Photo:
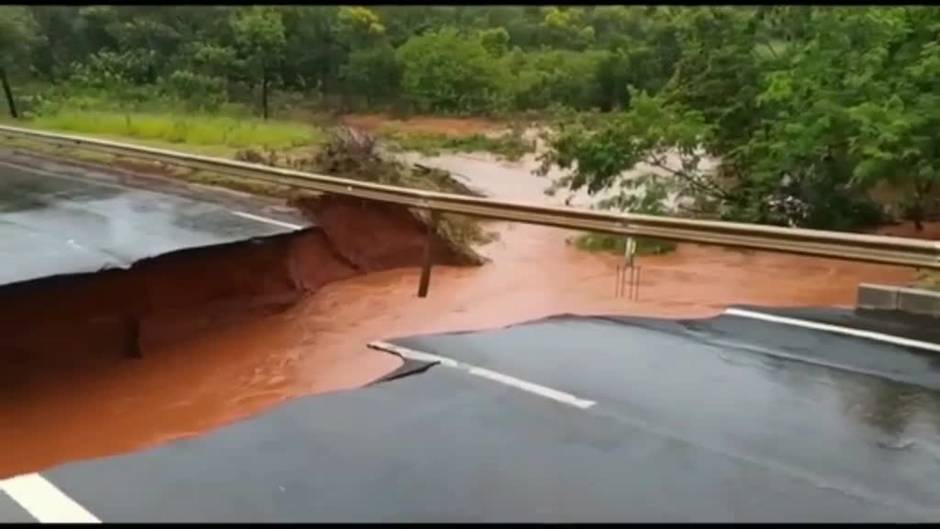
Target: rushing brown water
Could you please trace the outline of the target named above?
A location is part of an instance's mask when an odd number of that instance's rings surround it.
[[[689,317],[714,315],[730,304],[803,305],[853,305],[858,282],[906,283],[914,279],[913,271],[903,268],[770,253],[737,251],[696,245],[681,245],[672,255],[643,257],[637,261],[642,270],[639,302],[614,297],[617,256],[586,253],[564,243],[569,233],[559,229],[509,224],[501,229],[501,239],[486,249],[493,262],[479,269],[437,267],[433,272],[429,299],[414,299],[418,270],[391,270],[328,285],[305,304],[312,325],[319,332],[336,332],[368,340],[411,334],[499,326],[558,313],[617,313]],[[330,309],[340,305],[356,314],[374,308],[367,317],[338,318]]]
[[[68,354],[84,337],[74,332],[48,344],[57,348],[54,358],[8,363],[0,395],[0,477],[36,470],[71,460],[123,452],[201,432],[255,414],[289,398],[360,387],[400,366],[398,358],[366,349],[367,342],[404,335],[499,326],[557,313],[611,313],[671,316],[710,316],[732,302],[777,305],[851,305],[858,282],[905,283],[913,279],[913,270],[770,253],[739,251],[685,244],[671,255],[641,258],[642,284],[639,302],[613,296],[617,257],[582,252],[565,243],[570,231],[517,224],[500,224],[500,239],[482,250],[493,262],[481,267],[435,266],[428,299],[416,298],[419,270],[413,267],[374,272],[364,275],[336,273],[335,280],[290,306],[270,304],[211,309],[192,307],[151,319],[142,330],[143,359],[133,360],[116,355]],[[323,259],[323,254],[311,253],[309,259]]]

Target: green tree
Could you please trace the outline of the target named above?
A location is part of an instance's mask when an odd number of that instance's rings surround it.
[[[234,13],[231,22],[236,48],[240,53],[252,84],[260,84],[262,117],[266,120],[269,116],[269,89],[276,72],[275,67],[286,44],[285,31],[280,11],[269,7],[254,6],[249,8],[242,9]]]
[[[27,60],[30,49],[37,39],[37,26],[29,10],[25,7],[13,6],[0,6],[0,82],[7,102],[10,115],[14,118],[19,117],[15,99],[10,82],[10,72],[15,69],[26,70],[23,63]]]
[[[37,33],[43,38],[37,39],[33,48],[32,64],[38,77],[54,82],[66,75],[69,66],[89,54],[90,44],[83,37],[80,25],[79,6],[54,6],[42,5],[29,7],[37,26]]]
[[[583,50],[595,43],[595,29],[586,22],[583,8],[562,8],[551,6],[543,9],[543,19],[540,27],[543,43],[550,47],[565,49]]]
[[[871,186],[886,182],[908,190],[909,214],[919,224],[925,213],[925,202],[937,178],[937,144],[930,131],[937,123],[936,36],[939,19],[936,8],[834,8],[810,12],[807,22],[813,26],[829,28],[778,48],[762,66],[763,80],[757,102],[761,122],[737,150],[738,161],[752,176],[753,181],[767,189],[784,177],[794,183],[795,194],[810,205],[806,225],[846,228],[858,224],[879,221],[879,215],[864,196]],[[793,17],[783,12],[779,17],[785,21]]]
[[[402,83],[404,94],[417,108],[423,111],[462,112],[486,112],[503,106],[508,92],[509,73],[504,63],[489,54],[478,36],[469,37],[462,35],[455,28],[446,28],[439,31],[431,32],[409,39],[397,52],[403,68]]]
[[[667,101],[664,97],[633,93],[634,102],[628,111],[611,115],[562,115],[553,130],[547,133],[547,139],[552,148],[541,155],[540,174],[546,174],[553,165],[571,171],[553,185],[577,191],[583,188],[591,195],[607,190],[617,190],[613,197],[600,205],[628,211],[662,212],[660,200],[667,196],[694,201],[697,212],[718,212],[733,193],[716,183],[704,166],[702,145],[708,143],[714,133],[714,128],[708,125],[701,113]],[[644,169],[630,178],[624,178],[623,173],[636,168]]]
[[[628,86],[651,93],[659,93],[672,76],[680,53],[673,13],[668,8],[646,7],[602,6],[595,9],[591,14],[592,23],[595,28],[598,46],[610,51],[599,64],[596,79],[600,108],[606,111],[629,106],[629,95]]]
[[[932,7],[852,8],[773,7],[756,9],[715,8],[675,10],[670,15],[680,53],[670,80],[655,97],[643,99],[642,108],[562,126],[551,140],[550,160],[576,170],[566,183],[616,189],[627,184],[619,175],[642,164],[658,165],[664,152],[677,151],[680,164],[664,170],[691,192],[710,200],[723,217],[756,222],[848,229],[879,221],[881,213],[867,195],[872,186],[886,182],[907,190],[906,213],[919,224],[926,215],[938,180],[938,143],[931,131],[938,126],[938,102],[940,10]],[[689,171],[700,151],[720,160],[714,171]],[[698,142],[693,150],[689,137]]]
[[[385,35],[386,29],[377,13],[367,7],[356,7],[345,6],[338,8],[337,19],[341,41],[351,48],[358,47],[364,47],[375,43],[376,39]]]
[[[504,56],[507,52],[509,48],[510,37],[508,32],[503,27],[496,27],[478,31],[479,38],[483,46],[491,56],[498,58]]]
[[[336,6],[298,6],[282,7],[282,18],[285,30],[285,46],[283,52],[282,79],[288,86],[302,90],[312,89],[330,91],[339,89],[340,69],[349,51],[339,35],[338,10]]]
[[[394,49],[385,42],[384,44],[353,51],[350,55],[347,63],[342,67],[341,76],[350,94],[355,94],[363,97],[368,105],[388,101],[398,93],[401,81],[402,69]]]
[[[515,107],[522,109],[545,109],[555,104],[585,111],[598,105],[600,95],[597,79],[600,64],[606,60],[607,52],[594,50],[583,52],[564,50],[555,50],[528,52],[517,50],[509,56],[510,70],[515,73],[512,84]]]

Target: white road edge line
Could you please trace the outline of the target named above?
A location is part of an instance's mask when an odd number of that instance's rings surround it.
[[[728,315],[741,317],[829,332],[873,340],[900,346],[925,350],[940,353],[940,344],[936,344],[877,332],[844,327],[828,324],[809,321],[734,308],[728,308],[723,312]]]
[[[533,383],[487,369],[474,366],[436,355],[410,349],[385,342],[378,341],[367,344],[371,348],[394,353],[408,359],[431,362],[438,362],[445,366],[466,371],[472,375],[488,379],[530,393],[581,409],[588,409],[597,403],[593,401],[579,398],[571,394]]]
[[[18,476],[0,481],[0,488],[30,514],[41,523],[102,523],[99,519],[64,493],[49,481],[37,473],[32,473]]]
[[[277,220],[240,211],[230,211],[233,215],[252,220],[294,230],[299,230],[304,228],[304,226],[299,225]]]

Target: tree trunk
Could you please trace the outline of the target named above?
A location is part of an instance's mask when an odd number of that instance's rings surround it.
[[[15,118],[19,117],[12,91],[8,81],[6,70],[0,66],[0,84],[1,84],[6,97],[11,117]]]
[[[268,74],[266,69],[262,75],[262,91],[261,95],[262,99],[262,107],[263,119],[267,120],[269,116],[268,101]]]
[[[915,203],[912,214],[912,219],[917,232],[923,231],[923,223],[926,219],[928,211],[927,206],[929,199],[929,195],[933,186],[933,180],[925,180],[920,182],[915,182]]]

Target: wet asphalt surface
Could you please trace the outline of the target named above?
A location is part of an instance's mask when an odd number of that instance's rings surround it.
[[[450,367],[409,362],[401,371],[365,388],[295,400],[255,418],[149,450],[38,470],[44,478],[105,522],[296,521],[659,521],[940,521],[940,355],[870,340],[725,315],[707,320],[676,321],[614,316],[561,316],[495,330],[393,339],[395,344],[471,364],[596,402],[586,410]],[[129,264],[160,253],[284,232],[283,228],[235,216],[231,200],[138,188],[109,174],[0,155],[0,284]],[[940,326],[935,319],[831,309],[747,309],[940,343]],[[0,522],[37,519],[0,488]]]
[[[127,268],[138,260],[183,249],[227,243],[289,232],[288,228],[234,215],[232,211],[258,212],[234,208],[227,197],[204,192],[195,197],[173,192],[161,192],[128,185],[119,175],[103,170],[84,169],[0,150],[0,285],[62,274],[90,272],[108,268]],[[301,225],[309,224],[296,214],[288,222]]]
[[[37,521],[27,511],[5,493],[0,490],[0,523],[28,523]]]
[[[69,464],[41,472],[44,477],[103,521],[172,522],[199,521],[481,521],[652,521],[818,521],[940,521],[940,367],[932,354],[863,339],[725,315],[707,320],[675,321],[625,317],[560,316],[494,330],[393,339],[395,344],[471,364],[596,402],[586,410],[452,367],[411,362],[397,377],[360,389],[295,400],[261,416],[199,436],[136,453]],[[790,318],[852,317],[852,311],[790,311]],[[9,513],[0,497],[0,520]]]

